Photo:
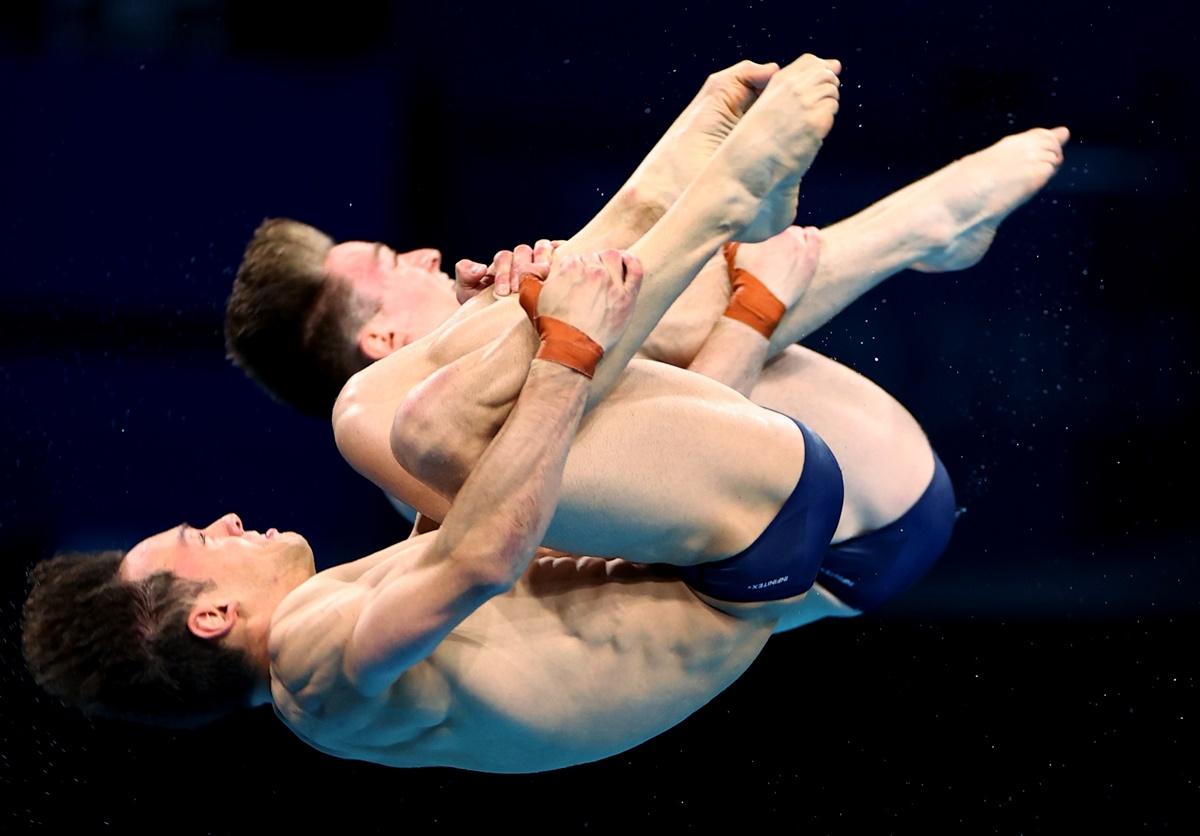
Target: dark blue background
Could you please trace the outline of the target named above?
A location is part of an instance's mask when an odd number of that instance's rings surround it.
[[[172,830],[221,833],[314,825],[325,812],[369,833],[449,825],[698,829],[719,819],[824,832],[901,832],[951,826],[958,832],[1061,832],[1089,821],[1125,831],[1196,823],[1197,567],[1192,498],[1196,459],[1197,309],[1185,302],[1194,273],[1196,37],[1170,6],[1143,4],[838,3],[343,4],[313,13],[292,4],[78,2],[11,7],[0,12],[3,90],[0,339],[3,601],[0,773],[5,833],[67,827],[120,833],[170,811]],[[222,307],[244,244],[263,216],[295,216],[344,237],[441,248],[450,263],[540,236],[567,237],[599,208],[710,72],[742,58],[786,61],[806,50],[845,62],[838,123],[805,183],[799,221],[827,225],[958,156],[1027,126],[1067,124],[1074,133],[1061,174],[1006,224],[986,261],[961,275],[900,275],[864,298],[809,342],[892,390],[924,424],[955,480],[965,512],[948,554],[928,580],[876,617],[814,627],[775,640],[749,674],[688,723],[627,755],[561,773],[508,779],[437,770],[403,772],[333,760],[302,747],[266,713],[199,735],[170,735],[89,723],[41,698],[22,672],[17,624],[28,566],[64,547],[127,546],[148,532],[237,510],[251,527],[300,528],[324,565],[361,555],[406,533],[379,493],[340,462],[327,426],[272,403],[223,359]]]

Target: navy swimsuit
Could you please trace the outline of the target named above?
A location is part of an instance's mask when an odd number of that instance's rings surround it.
[[[684,580],[696,590],[716,599],[737,602],[756,602],[785,599],[807,591],[817,581],[842,602],[859,611],[873,609],[907,589],[928,571],[947,546],[955,519],[955,499],[949,476],[935,453],[935,473],[925,492],[906,513],[889,525],[835,545],[829,545],[840,517],[844,490],[840,467],[826,444],[811,430],[793,419],[805,438],[805,464],[795,488],[771,523],[749,548],[730,558],[679,569]]]

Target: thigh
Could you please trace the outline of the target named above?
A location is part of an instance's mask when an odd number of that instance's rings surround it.
[[[845,488],[845,505],[835,542],[879,528],[899,518],[921,496],[933,476],[934,465],[931,447],[915,418],[889,394],[867,378],[837,362],[802,346],[791,346],[767,364],[751,395],[754,402],[794,417],[813,429],[830,446],[842,469]]]
[[[702,376],[659,363],[635,360],[615,389],[584,419],[567,459],[558,507],[544,541],[551,547],[572,553],[623,557],[631,561],[689,564],[720,559],[745,549],[766,528],[795,486],[804,462],[803,436],[791,421]]]

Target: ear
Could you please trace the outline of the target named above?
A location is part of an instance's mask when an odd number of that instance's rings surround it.
[[[389,355],[404,345],[405,341],[393,323],[389,322],[383,317],[376,315],[361,327],[357,339],[357,345],[362,354],[373,361],[381,359]]]
[[[197,601],[188,618],[188,628],[194,635],[207,640],[219,639],[229,634],[238,619],[236,602],[229,600],[209,600]]]

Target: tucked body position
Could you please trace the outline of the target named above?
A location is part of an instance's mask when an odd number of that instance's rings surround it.
[[[531,771],[593,760],[628,748],[680,721],[739,676],[773,633],[825,615],[847,615],[868,608],[913,580],[943,548],[954,512],[948,481],[914,420],[874,385],[813,354],[773,344],[781,328],[830,315],[839,292],[817,291],[822,240],[813,230],[788,231],[800,182],[836,112],[836,64],[807,57],[776,73],[688,185],[627,252],[586,252],[595,230],[560,248],[548,269],[545,244],[515,253],[503,287],[476,293],[444,322],[357,374],[338,401],[334,426],[340,448],[364,474],[441,523],[441,528],[314,576],[311,550],[298,534],[247,532],[232,514],[202,529],[179,527],[148,538],[125,555],[63,557],[39,566],[26,611],[25,651],[40,683],[90,710],[185,723],[268,702],[292,730],[324,752],[396,765],[447,765],[493,771]],[[764,244],[727,253],[728,299],[684,369],[633,358],[671,305],[730,237]],[[856,476],[880,448],[907,462],[881,491]],[[757,258],[767,294],[737,272]],[[555,321],[566,325],[573,350],[556,349]],[[741,393],[789,414],[810,410],[800,421],[755,404]],[[524,308],[510,292],[525,272]],[[580,371],[579,349],[603,358]],[[785,392],[767,377],[775,367],[790,384]],[[471,297],[471,280],[460,270],[459,290]],[[837,424],[859,428],[839,438]]]

